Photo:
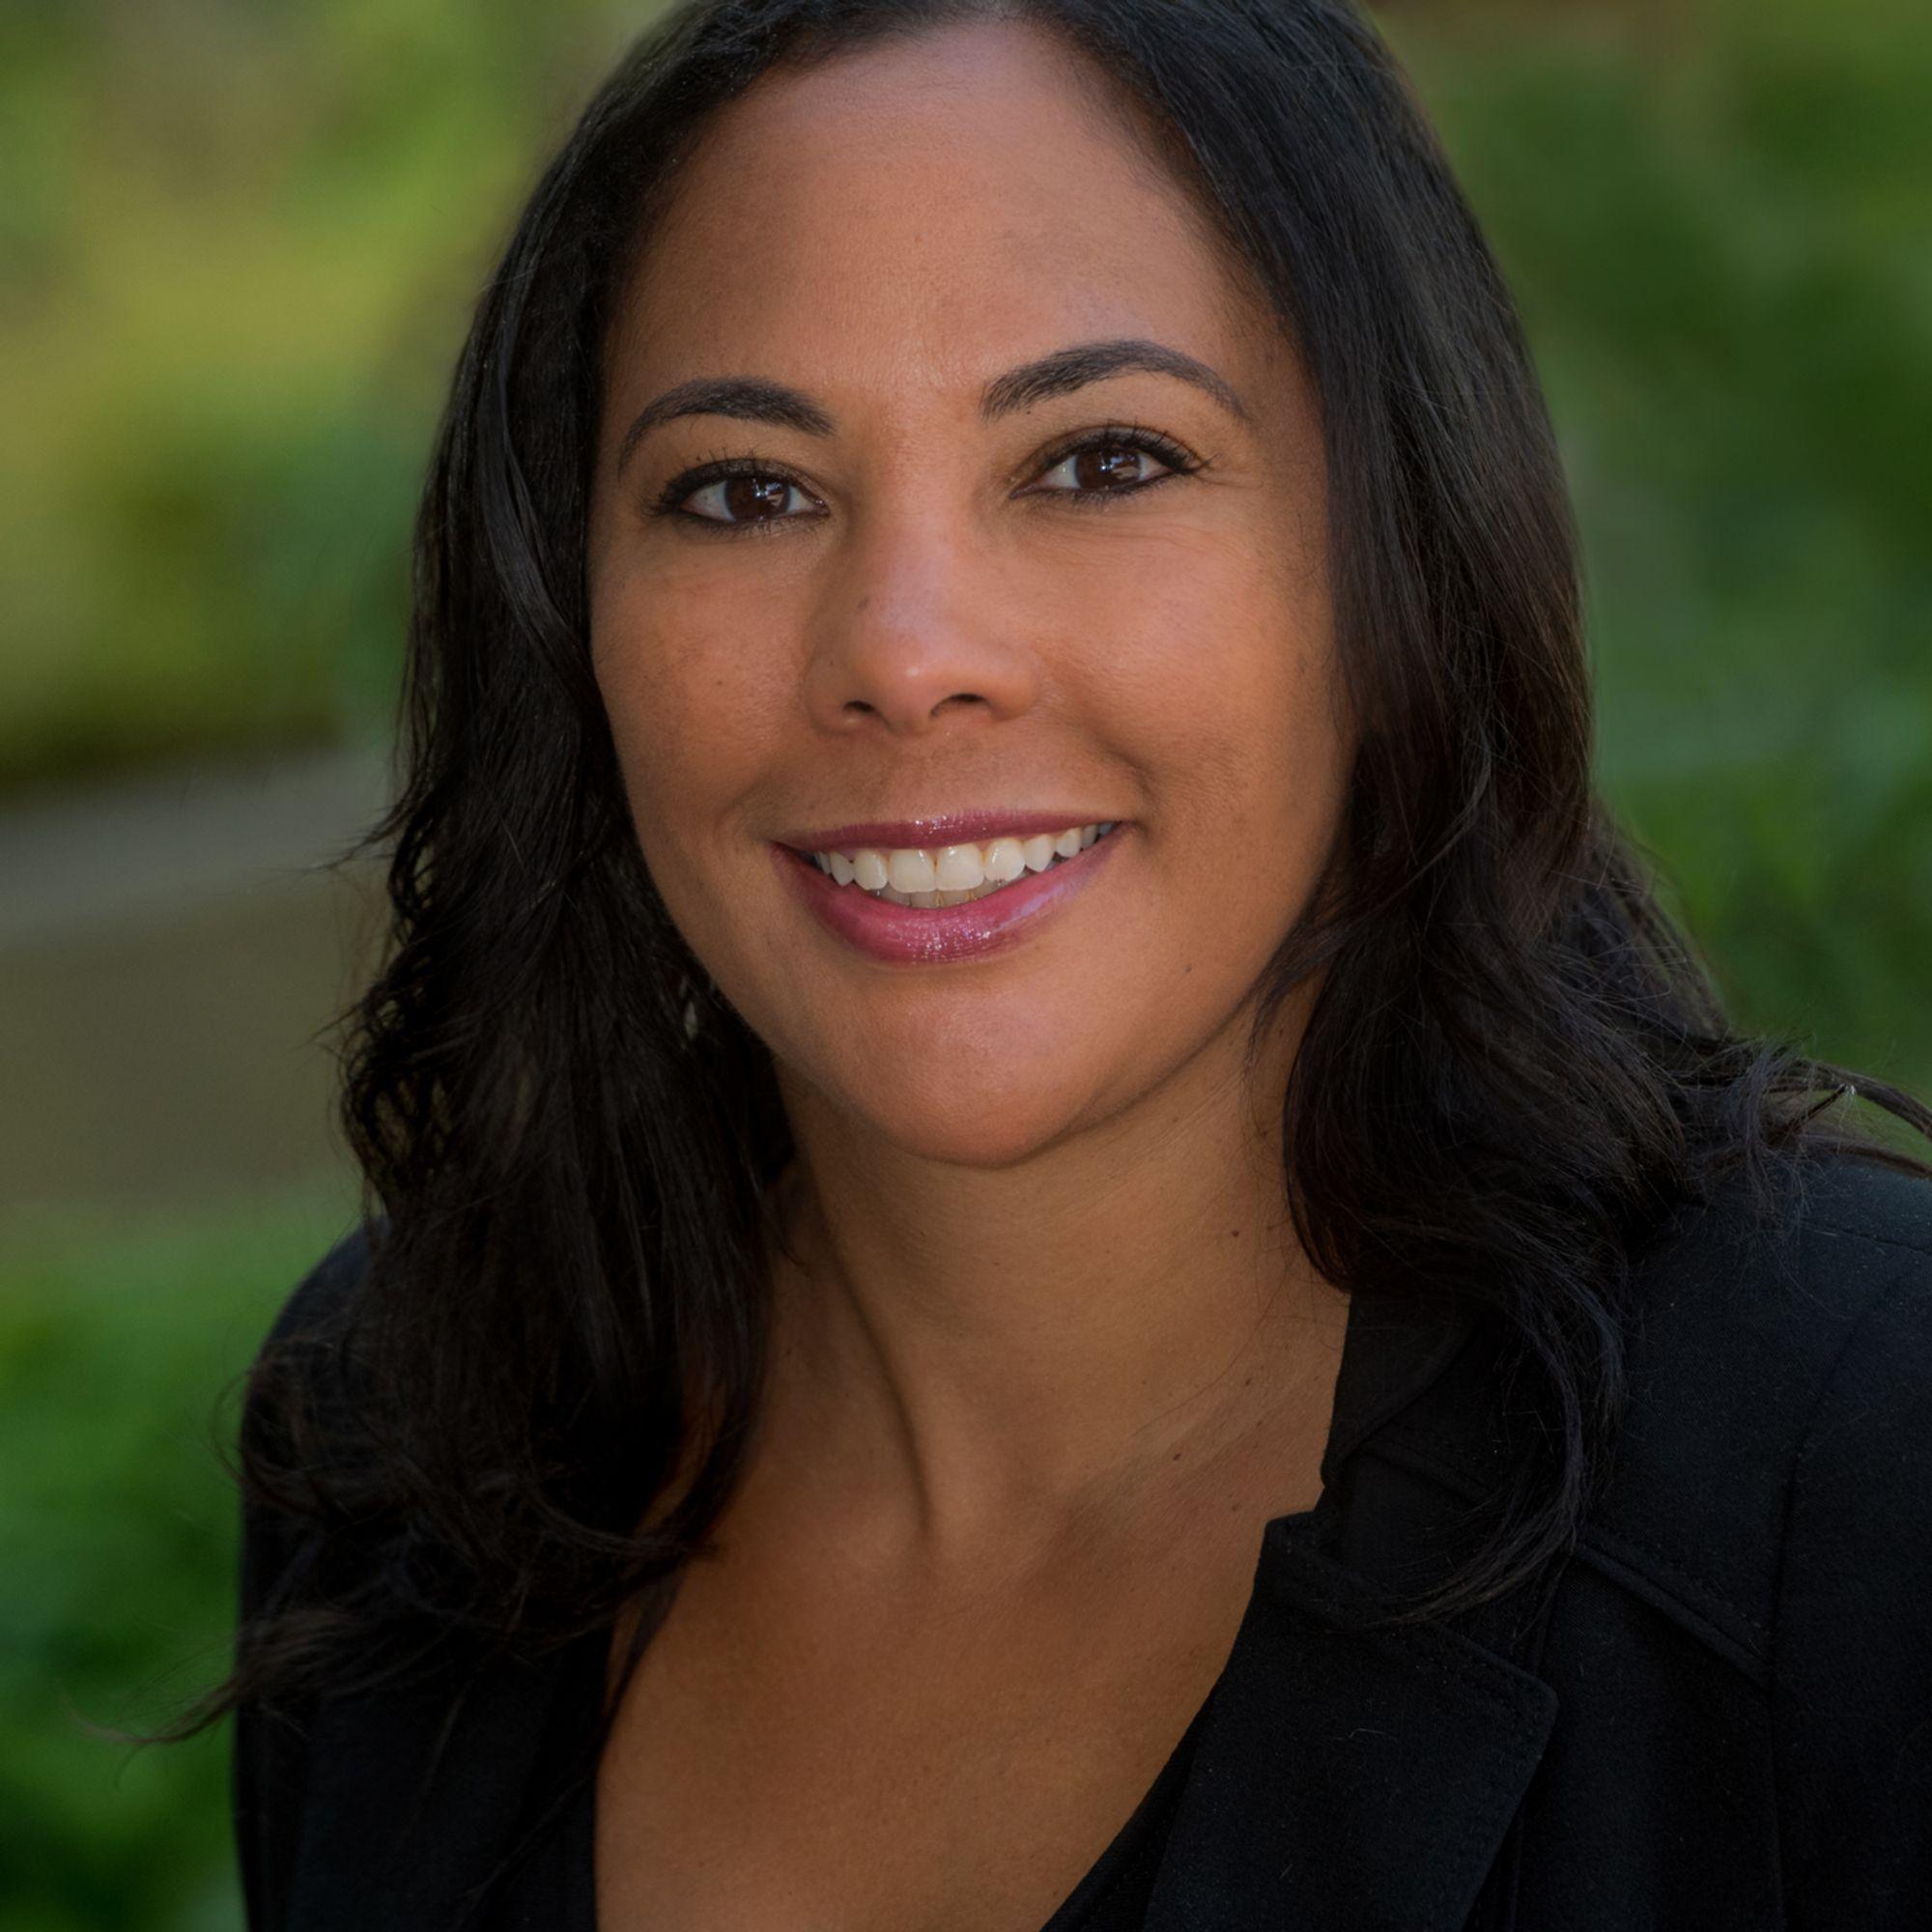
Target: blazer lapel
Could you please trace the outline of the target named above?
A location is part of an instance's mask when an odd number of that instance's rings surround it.
[[[1436,1628],[1364,1634],[1353,1625],[1375,1600],[1356,1576],[1276,1526],[1270,1526],[1264,1575],[1206,1719],[1151,1903],[1147,1932],[1316,1927],[1334,1932],[1452,1932],[1463,1926],[1542,1754],[1558,1703],[1550,1686],[1463,1635]]]
[[[1410,1434],[1441,1447],[1464,1474],[1491,1454],[1489,1388],[1493,1337],[1467,1309],[1406,1293],[1351,1308],[1319,1508],[1266,1525],[1253,1597],[1201,1730],[1151,1897],[1147,1932],[1318,1927],[1329,1932],[1452,1932],[1464,1926],[1544,1752],[1559,1702],[1551,1686],[1461,1629],[1435,1624],[1372,1632],[1365,1621],[1390,1603],[1389,1577],[1419,1578],[1444,1561],[1464,1504],[1358,1452],[1405,1417]],[[1485,1618],[1484,1629],[1507,1630],[1504,1618]]]

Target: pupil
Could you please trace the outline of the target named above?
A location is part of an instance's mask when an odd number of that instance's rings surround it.
[[[1082,451],[1076,460],[1076,479],[1083,489],[1104,488],[1113,483],[1137,481],[1133,469],[1141,452],[1118,445]]]
[[[789,487],[781,478],[739,475],[726,478],[724,503],[732,521],[752,521],[763,509],[775,514],[781,511],[785,493]]]

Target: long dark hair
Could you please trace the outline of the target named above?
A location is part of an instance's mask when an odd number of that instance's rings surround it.
[[[534,190],[478,306],[437,440],[416,530],[400,796],[364,846],[388,854],[392,925],[385,964],[346,1019],[344,1120],[365,1176],[365,1255],[332,1330],[266,1349],[252,1378],[242,1453],[250,1510],[315,1530],[206,1708],[349,1684],[454,1636],[523,1650],[592,1634],[639,1606],[639,1642],[734,1488],[762,1382],[770,1183],[792,1151],[768,1051],[719,995],[668,917],[642,861],[586,651],[585,518],[612,304],[681,157],[711,112],[766,73],[958,20],[1011,18],[1052,31],[1105,71],[1270,299],[1316,383],[1325,433],[1339,639],[1365,735],[1334,860],[1265,978],[1255,1040],[1292,989],[1325,968],[1282,1105],[1283,1186],[1300,1236],[1324,1276],[1355,1296],[1420,1282],[1481,1301],[1507,1335],[1515,1384],[1539,1414],[1475,1558],[1396,1617],[1446,1616],[1518,1587],[1568,1550],[1602,1472],[1624,1401],[1619,1300],[1649,1233],[1738,1166],[1766,1209],[1787,1197],[1802,1144],[1919,1167],[1823,1108],[1853,1077],[1780,1041],[1742,1037],[1593,789],[1591,707],[1571,513],[1546,411],[1510,298],[1422,113],[1378,34],[1340,0],[704,0],[672,13],[621,61]],[[1897,1089],[1859,1075],[1861,1093],[1927,1134],[1932,1112]]]

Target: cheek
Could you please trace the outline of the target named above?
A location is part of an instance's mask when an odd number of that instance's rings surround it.
[[[693,605],[654,583],[649,597],[604,594],[593,606],[592,666],[608,718],[643,859],[674,918],[694,938],[719,922],[708,902],[719,882],[745,862],[732,838],[742,808],[771,768],[778,719],[768,652],[762,657],[727,611]]]
[[[1107,724],[1114,752],[1138,766],[1155,810],[1150,831],[1156,845],[1175,855],[1212,854],[1214,874],[1237,867],[1242,876],[1289,893],[1312,877],[1327,851],[1343,795],[1348,748],[1340,716],[1333,624],[1325,579],[1302,548],[1287,549],[1257,528],[1244,538],[1164,545],[1115,580],[1090,611],[1094,636],[1112,640],[1103,652],[1082,654],[1086,674],[1078,702]]]
[[[737,794],[754,779],[760,762],[768,759],[775,693],[771,650],[760,648],[754,626],[734,616],[717,598],[684,594],[675,581],[660,574],[646,586],[639,580],[600,584],[593,601],[591,664],[639,817],[648,808],[681,819]]]

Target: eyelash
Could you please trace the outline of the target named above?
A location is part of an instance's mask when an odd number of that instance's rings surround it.
[[[1096,449],[1123,448],[1148,453],[1167,467],[1164,474],[1103,490],[1051,490],[1037,493],[1064,499],[1082,509],[1105,508],[1177,477],[1195,474],[1208,466],[1163,433],[1138,424],[1118,424],[1086,432],[1056,447],[1041,463],[1041,471],[1053,469],[1072,458]],[[712,483],[739,476],[754,476],[803,490],[807,486],[783,468],[752,456],[720,456],[675,476],[647,507],[651,516],[673,516],[722,536],[769,534],[786,523],[809,520],[798,515],[758,518],[737,523],[681,510],[683,500]]]

